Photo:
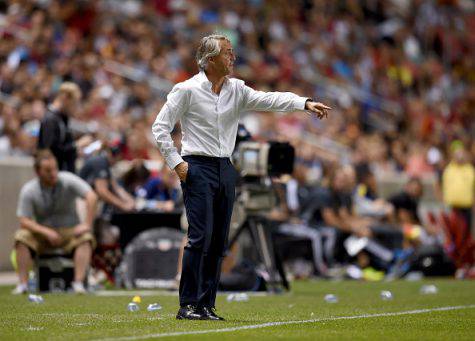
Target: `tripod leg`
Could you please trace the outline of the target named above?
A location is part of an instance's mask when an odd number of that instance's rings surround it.
[[[271,292],[279,292],[278,285],[282,285],[287,291],[291,288],[287,281],[280,256],[273,248],[274,242],[273,244],[272,232],[270,227],[263,225],[266,223],[257,220],[256,218],[248,217],[240,227],[230,241],[229,246],[230,250],[238,238],[245,229],[248,229],[254,246],[258,253],[259,260],[264,265],[265,269],[269,276],[268,283]]]
[[[281,258],[280,252],[276,249],[274,247],[274,253],[275,265],[278,272],[281,278],[282,285],[288,292],[290,289],[290,285],[286,277],[285,271],[283,267],[282,256]],[[274,240],[272,237],[272,241]]]
[[[238,229],[236,232],[232,237],[229,242],[228,249],[231,249],[234,244],[237,240],[241,234],[248,226],[247,221],[245,221]]]
[[[271,291],[275,292],[279,291],[278,285],[280,282],[286,280],[282,278],[280,271],[277,270],[274,254],[271,235],[270,227],[264,226],[264,222],[260,221],[256,221],[253,219],[249,219],[249,224],[250,230],[253,236],[253,240],[259,253],[262,262],[266,270],[269,275],[269,279],[268,283],[271,288]]]

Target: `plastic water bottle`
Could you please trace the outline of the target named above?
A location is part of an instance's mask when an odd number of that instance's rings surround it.
[[[42,296],[33,294],[29,294],[28,296],[28,300],[31,302],[39,304],[44,302],[44,300]]]
[[[235,300],[239,302],[249,301],[249,295],[245,293],[239,293],[237,294],[236,295]]]
[[[408,281],[418,281],[424,278],[424,274],[420,271],[411,271],[405,276],[405,280]]]
[[[438,290],[436,286],[434,285],[423,285],[420,290],[420,293],[423,294],[437,294]]]
[[[391,300],[393,299],[393,295],[392,295],[391,291],[384,291],[384,290],[380,292],[380,296],[382,300],[386,301]]]
[[[116,288],[120,288],[124,286],[124,270],[120,267],[122,266],[117,266],[114,272],[114,280],[115,286]]]
[[[230,302],[232,301],[239,302],[249,301],[249,297],[248,294],[244,293],[236,293],[234,294],[229,294],[227,297],[227,301]]]
[[[326,296],[325,294],[324,300],[328,303],[337,303],[338,301],[338,297],[336,295],[332,294],[327,294]]]
[[[127,307],[128,311],[132,312],[136,312],[137,311],[140,309],[138,305],[139,304],[137,304],[133,302],[129,303]]]
[[[29,273],[27,285],[28,291],[30,293],[36,293],[37,291],[37,283],[35,273],[34,271],[30,271]]]
[[[148,311],[150,312],[154,312],[162,309],[162,306],[161,305],[157,303],[152,303],[154,304],[149,304],[147,308]]]

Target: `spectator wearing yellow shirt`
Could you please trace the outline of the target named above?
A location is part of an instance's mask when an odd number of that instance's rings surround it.
[[[464,147],[457,144],[453,150],[453,157],[451,162],[446,167],[443,172],[442,179],[442,186],[444,202],[447,205],[457,212],[458,215],[463,217],[467,224],[468,230],[469,232],[472,225],[472,208],[474,204],[475,194],[475,168],[468,160]]]

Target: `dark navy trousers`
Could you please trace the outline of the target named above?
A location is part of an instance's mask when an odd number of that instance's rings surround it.
[[[227,246],[229,229],[235,196],[235,186],[237,178],[237,173],[229,158],[222,158],[192,155],[182,157],[189,165],[186,181],[181,183],[184,197],[184,201],[188,223],[188,242],[183,253],[182,270],[179,290],[180,306],[191,304],[199,306],[214,307],[220,275],[222,262]]]

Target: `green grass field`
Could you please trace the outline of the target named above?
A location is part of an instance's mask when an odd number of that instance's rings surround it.
[[[153,292],[142,296],[141,310],[137,312],[129,312],[126,307],[134,295],[132,291],[124,296],[77,296],[70,294],[45,294],[43,304],[28,303],[27,296],[10,296],[11,287],[0,287],[0,340],[57,340],[108,339],[121,340],[152,339],[163,337],[170,339],[195,338],[209,340],[234,339],[366,339],[461,340],[475,340],[475,281],[433,280],[414,282],[401,281],[386,283],[342,282],[314,281],[293,283],[292,292],[283,295],[251,296],[248,302],[227,302],[225,295],[219,295],[217,311],[228,319],[224,322],[194,321],[176,321],[177,297]],[[439,293],[431,295],[422,295],[418,291],[423,284],[436,284]],[[164,308],[158,313],[151,313],[146,310],[147,304],[159,302]],[[323,296],[334,292],[339,298],[339,302],[333,304],[325,302]],[[380,298],[380,290],[391,290],[394,300],[384,301]]]

